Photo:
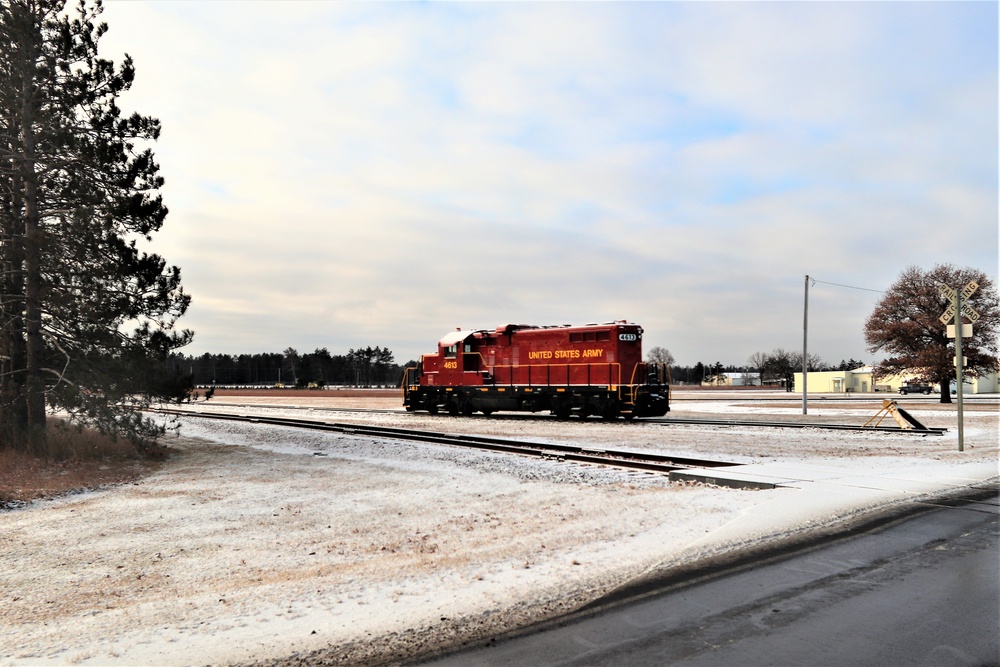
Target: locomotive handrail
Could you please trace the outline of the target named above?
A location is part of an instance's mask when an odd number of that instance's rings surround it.
[[[405,399],[409,392],[410,384],[410,377],[411,371],[415,374],[419,369],[415,366],[406,366],[404,369],[400,385]]]
[[[650,367],[656,368],[656,381],[661,384],[663,383],[663,367],[659,364],[652,364],[648,362],[641,362],[634,365],[631,381],[628,386],[628,403],[634,405],[639,393],[640,386],[647,383],[640,383],[641,377],[637,379],[636,375],[641,372],[648,375],[651,374]],[[668,366],[666,371],[670,372]]]
[[[628,388],[628,403],[634,405],[635,403],[638,392],[638,384],[636,380],[636,374],[639,370],[641,366],[646,366],[644,362],[635,363]],[[646,372],[644,368],[642,372]]]
[[[511,387],[523,385],[528,387],[553,385],[559,382],[553,382],[553,369],[565,369],[565,386],[620,386],[622,373],[621,364],[616,362],[605,364],[582,363],[572,364],[501,364],[487,365],[488,372],[493,376],[495,383],[506,384]],[[571,383],[571,368],[587,368],[587,381],[583,383]],[[607,382],[595,382],[592,378],[594,368],[607,369]],[[515,370],[527,369],[527,383],[515,382]],[[545,368],[545,378],[533,381],[531,369],[538,369]],[[496,371],[500,369],[506,369],[506,382],[497,382],[504,376]]]

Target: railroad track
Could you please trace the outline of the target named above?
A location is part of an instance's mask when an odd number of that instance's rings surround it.
[[[837,424],[804,422],[777,422],[746,420],[707,419],[699,418],[664,418],[643,419],[643,422],[667,425],[675,424],[721,426],[747,426],[779,428],[806,428],[830,430],[893,433],[924,436],[931,435],[942,435],[947,432],[946,428],[937,427],[917,428],[904,429],[899,427],[881,426],[868,426]]]
[[[660,417],[662,418],[643,418],[630,423],[674,424],[716,426],[747,426],[769,428],[806,428],[830,430],[893,433],[924,436],[931,435],[942,435],[947,432],[947,428],[936,427],[904,429],[894,426],[867,426],[808,422],[690,418]],[[413,414],[397,409],[381,409],[297,406],[227,403],[214,403],[214,405],[235,408],[249,408],[375,414]],[[477,419],[493,419],[520,420],[557,419],[553,416],[537,414],[495,414],[486,417],[481,415],[472,415]],[[441,420],[451,419],[448,415],[440,415]],[[593,421],[600,419],[594,416]]]
[[[606,466],[664,474],[680,470],[700,468],[716,468],[739,465],[735,462],[672,456],[664,454],[586,447],[557,443],[536,443],[519,440],[398,428],[310,420],[284,417],[256,416],[227,413],[169,409],[156,409],[152,412],[180,417],[188,417],[252,423],[341,433],[359,436],[422,442],[521,455],[552,460]]]

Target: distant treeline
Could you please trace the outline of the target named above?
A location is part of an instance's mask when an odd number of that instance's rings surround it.
[[[396,363],[392,350],[376,346],[349,350],[346,354],[333,355],[325,348],[318,348],[314,352],[301,354],[292,347],[280,353],[241,354],[237,355],[204,353],[200,357],[177,353],[170,355],[167,361],[172,370],[193,377],[193,385],[200,386],[248,385],[299,387],[323,387],[329,385],[362,386],[396,386],[401,381],[403,366]]]
[[[167,360],[168,369],[175,375],[193,377],[192,383],[197,386],[249,385],[298,387],[351,386],[399,386],[405,364],[396,364],[392,350],[376,346],[349,350],[346,354],[332,355],[325,347],[302,355],[292,347],[283,352],[233,355],[207,353],[197,356],[174,353]],[[774,384],[791,381],[793,374],[801,369],[801,355],[778,349],[770,353],[757,353],[751,356],[750,363],[743,366],[697,363],[691,367],[669,363],[672,382],[676,384],[695,384],[720,382],[724,373],[756,373],[757,383]],[[863,362],[852,359],[833,365],[826,363],[810,354],[809,371],[834,370],[849,370],[862,366]]]

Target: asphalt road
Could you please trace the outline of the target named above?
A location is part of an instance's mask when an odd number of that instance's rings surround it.
[[[790,556],[777,557],[695,585],[679,586],[636,602],[609,604],[596,615],[582,616],[550,628],[428,663],[437,666],[655,666],[670,665],[723,667],[776,665],[843,666],[1000,666],[1000,502],[995,494],[974,501],[936,506],[849,539],[836,540]]]

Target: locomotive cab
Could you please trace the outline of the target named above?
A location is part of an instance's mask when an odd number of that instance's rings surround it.
[[[438,353],[422,356],[422,368],[428,384],[435,386],[473,386],[483,383],[481,356],[475,348],[471,339],[476,332],[458,330],[446,336],[438,342]]]

